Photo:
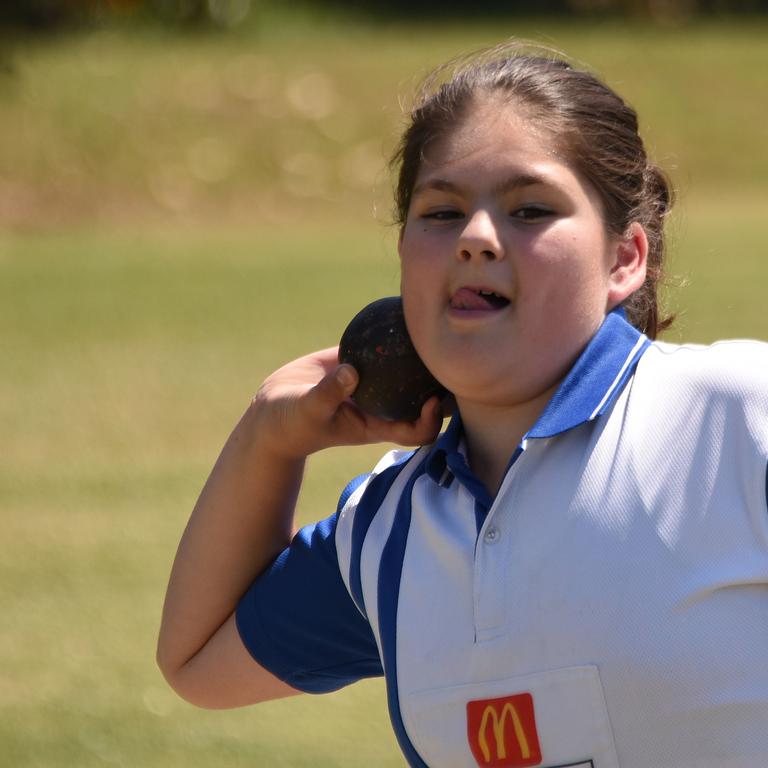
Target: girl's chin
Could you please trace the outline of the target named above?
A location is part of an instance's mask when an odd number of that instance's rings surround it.
[[[514,378],[511,373],[501,374],[497,376],[481,377],[474,377],[468,378],[455,376],[445,377],[446,385],[449,391],[453,393],[459,408],[463,403],[497,407],[506,407],[514,404],[518,397],[515,386],[506,386],[506,382],[513,382]]]

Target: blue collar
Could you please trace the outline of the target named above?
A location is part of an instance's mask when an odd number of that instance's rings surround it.
[[[592,420],[603,414],[614,401],[633,372],[640,358],[650,344],[648,338],[627,322],[624,310],[619,307],[608,314],[598,330],[558,388],[542,414],[522,440],[520,449],[524,450],[529,439],[549,438]],[[430,477],[439,484],[447,485],[464,461],[458,451],[463,432],[460,416],[456,414],[445,431],[439,436],[427,458],[426,470]]]

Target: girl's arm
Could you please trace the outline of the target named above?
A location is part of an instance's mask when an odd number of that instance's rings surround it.
[[[199,498],[180,542],[167,590],[157,652],[158,663],[167,680],[179,695],[197,705],[212,708],[239,706],[297,693],[255,662],[242,643],[234,623],[234,607],[253,581],[289,543],[294,529],[294,512],[307,455],[326,447],[388,441],[411,445],[429,442],[435,437],[440,427],[439,406],[435,398],[426,404],[418,421],[413,423],[389,422],[362,413],[347,399],[357,384],[357,373],[348,365],[338,366],[336,347],[300,358],[277,371],[265,381],[225,444]]]

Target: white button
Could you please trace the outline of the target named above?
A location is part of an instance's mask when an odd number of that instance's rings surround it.
[[[500,531],[495,527],[489,527],[484,535],[484,539],[487,544],[492,544],[497,542],[500,537]]]

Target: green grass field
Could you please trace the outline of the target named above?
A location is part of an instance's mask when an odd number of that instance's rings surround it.
[[[671,223],[671,271],[687,284],[668,293],[668,304],[680,317],[669,339],[703,342],[736,335],[768,339],[764,234],[768,197],[768,156],[765,147],[768,24],[761,22],[661,30],[606,24],[565,26],[542,22],[462,28],[268,27],[258,33],[179,38],[144,29],[105,30],[16,46],[0,80],[0,447],[0,512],[3,524],[0,574],[0,764],[16,767],[402,766],[387,719],[382,686],[374,681],[322,699],[307,696],[234,712],[200,712],[173,697],[154,665],[154,647],[164,587],[178,537],[218,449],[261,379],[278,364],[307,350],[335,343],[348,318],[369,299],[398,291],[398,269],[388,212],[385,158],[398,126],[398,93],[408,94],[413,75],[451,55],[512,33],[545,40],[592,64],[639,108],[654,155],[669,166],[682,198]],[[381,448],[330,451],[312,461],[299,508],[302,521],[328,515],[345,480],[369,466]]]

